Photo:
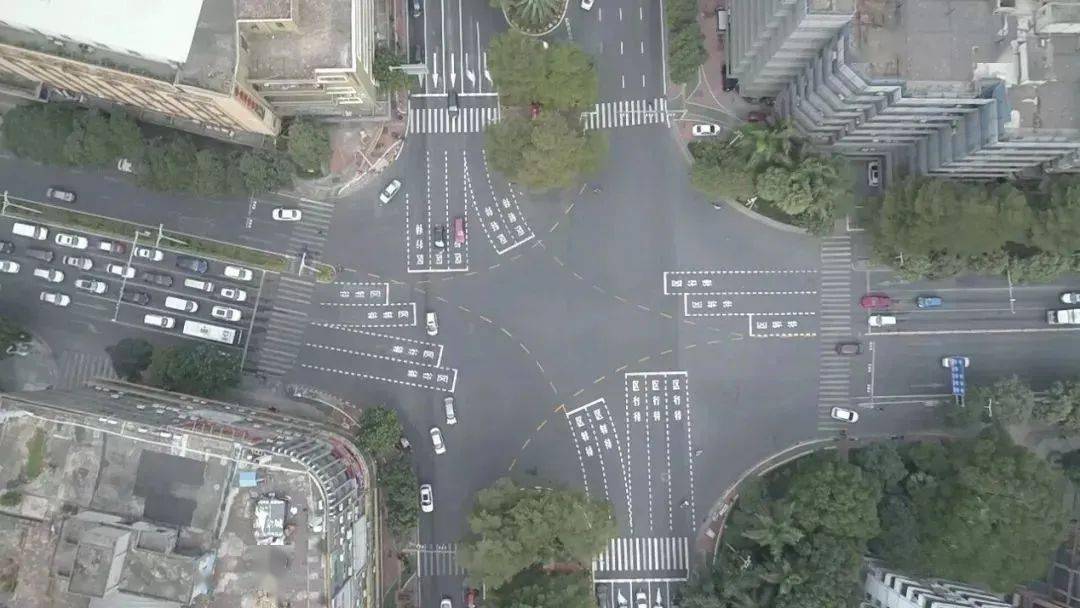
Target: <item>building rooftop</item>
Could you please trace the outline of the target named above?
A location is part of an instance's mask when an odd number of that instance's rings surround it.
[[[810,0],[809,4],[808,11],[814,13],[823,12],[850,13],[855,10],[856,0]]]
[[[131,537],[130,532],[117,528],[102,526],[93,526],[83,531],[76,551],[68,588],[69,592],[98,597],[102,597],[117,585]]]
[[[159,61],[180,64],[187,60],[197,20],[203,0],[96,0],[89,2],[82,0],[21,0],[0,3],[0,20],[17,29],[35,30],[46,36],[67,39]],[[208,4],[221,3],[216,0],[211,0]]]
[[[236,0],[237,8],[237,17],[241,19],[285,19],[291,16],[291,0]]]
[[[207,0],[198,15],[198,20],[188,60],[180,67],[179,82],[222,93],[231,93],[236,67],[236,16],[232,2],[225,0]]]
[[[171,554],[164,554],[151,551],[133,550],[126,557],[120,587],[124,591],[142,596],[148,596],[186,604],[192,600],[195,578],[195,562],[192,558]]]
[[[248,29],[242,29],[248,50],[248,77],[252,80],[311,79],[316,68],[350,68],[353,64],[354,51],[352,36],[352,0],[305,0],[294,21],[298,30],[269,34],[264,34]],[[266,0],[253,4],[274,4]],[[241,0],[242,5],[248,0]]]

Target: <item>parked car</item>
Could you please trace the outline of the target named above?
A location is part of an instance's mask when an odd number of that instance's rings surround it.
[[[142,281],[161,287],[169,288],[173,285],[174,281],[172,276],[164,273],[152,272],[147,271],[142,274]]]
[[[920,296],[916,298],[916,306],[921,309],[932,308],[937,308],[942,306],[943,302],[942,298],[935,296]]]
[[[868,310],[889,308],[892,303],[891,299],[889,296],[881,294],[868,294],[861,297],[860,302],[861,307]]]
[[[292,222],[301,221],[302,217],[302,213],[301,209],[295,208],[278,207],[272,210],[272,219],[277,221]]]
[[[436,336],[438,333],[438,325],[437,314],[434,312],[427,312],[425,318],[426,331],[428,336]]]
[[[861,343],[857,342],[841,342],[836,345],[835,349],[836,353],[842,356],[854,356],[861,353]]]
[[[895,326],[897,322],[897,318],[892,315],[886,315],[876,314],[869,317],[868,322],[870,327],[882,327]]]
[[[390,181],[379,195],[380,200],[382,204],[386,204],[390,202],[398,192],[403,184],[399,179],[395,178]]]
[[[455,409],[454,405],[455,401],[453,395],[446,395],[443,400],[446,423],[450,426],[457,424]]]
[[[870,161],[867,165],[867,175],[868,185],[871,187],[876,187],[880,185],[881,181],[881,169],[879,161]]]
[[[82,277],[74,281],[75,287],[82,290],[100,295],[106,293],[108,286],[106,282],[87,277]]]
[[[91,270],[93,266],[93,261],[89,257],[81,256],[64,256],[62,260],[63,264],[75,267],[85,271]]]
[[[231,307],[216,305],[211,308],[211,317],[231,322],[236,322],[240,320],[242,316],[242,312],[238,309]]]
[[[454,220],[454,242],[456,245],[460,245],[464,244],[466,238],[464,217],[458,215]]]
[[[117,255],[122,255],[126,253],[127,249],[125,244],[117,241],[105,240],[101,240],[98,244],[98,248],[100,251]]]
[[[51,263],[55,258],[55,252],[49,249],[45,249],[33,247],[27,247],[25,254],[28,256],[46,263]]]
[[[70,297],[64,293],[43,291],[40,294],[40,299],[41,301],[61,307],[67,307],[70,303]]]
[[[75,203],[77,198],[75,192],[58,186],[52,186],[46,189],[45,195],[47,199],[67,203]]]
[[[728,77],[728,70],[726,64],[724,64],[721,71],[722,81],[722,87],[723,91],[728,92],[735,90],[738,84],[738,79]]]
[[[158,249],[141,246],[137,246],[134,250],[134,257],[151,261],[156,262],[160,261],[164,259],[164,252]]]
[[[175,318],[168,316],[150,313],[144,315],[143,323],[147,325],[167,329],[173,328],[175,325]]]
[[[220,290],[219,295],[224,298],[238,302],[243,302],[247,300],[247,292],[243,289],[232,287],[225,287]]]
[[[64,233],[57,233],[54,238],[55,243],[63,246],[78,249],[86,249],[88,245],[88,240],[86,237]]]
[[[136,272],[135,268],[119,264],[113,263],[106,265],[106,272],[129,279],[134,278]]]
[[[429,484],[422,484],[419,489],[421,512],[429,513],[433,512],[434,508],[432,486]]]
[[[49,268],[36,268],[33,272],[34,276],[42,279],[48,282],[55,283],[63,282],[65,275],[63,271]]]
[[[225,277],[241,281],[251,281],[254,275],[252,270],[243,267],[228,265],[222,270]]]
[[[432,427],[429,432],[435,453],[439,455],[446,453],[446,448],[441,434],[441,430],[437,427]]]
[[[151,300],[150,296],[147,292],[136,290],[126,289],[120,299],[126,302],[144,306],[149,305]]]
[[[10,260],[0,260],[0,272],[10,274],[15,274],[19,272],[21,266],[18,262]]]
[[[175,264],[176,267],[182,269],[198,274],[202,274],[206,272],[208,268],[208,262],[203,259],[186,255],[178,255]]]
[[[841,407],[832,407],[830,414],[833,419],[844,421],[850,423],[856,423],[860,417],[857,412]]]
[[[710,136],[714,136],[719,134],[723,131],[721,125],[706,123],[692,125],[692,135],[697,137]]]
[[[433,226],[432,230],[433,234],[432,236],[434,248],[445,249],[447,245],[447,226],[442,224]]]

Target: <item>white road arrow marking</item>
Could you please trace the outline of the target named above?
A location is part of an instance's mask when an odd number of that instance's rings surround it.
[[[439,80],[438,62],[439,52],[437,47],[432,57],[433,70],[432,71],[432,77],[434,85],[437,89]]]
[[[489,83],[493,85],[492,77],[487,67],[487,55],[485,51],[483,54],[483,73],[486,79]]]
[[[454,67],[455,61],[453,52],[449,55],[451,56],[450,61],[450,80],[451,88],[456,87],[456,72]]]

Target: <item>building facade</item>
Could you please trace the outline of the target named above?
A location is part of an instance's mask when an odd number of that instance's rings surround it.
[[[1031,0],[867,0],[857,3],[771,0],[759,3],[748,0],[732,8],[729,66],[743,96],[774,97],[776,113],[812,141],[853,157],[885,157],[889,171],[972,179],[1010,178],[1027,173],[1080,171],[1080,56],[1074,31],[1080,28],[1080,3]],[[749,14],[737,15],[740,6]]]
[[[1012,604],[989,592],[974,586],[954,582],[935,579],[920,579],[889,570],[876,560],[867,560],[862,608],[1012,608]]]

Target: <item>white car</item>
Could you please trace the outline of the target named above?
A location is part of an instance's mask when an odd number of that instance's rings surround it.
[[[440,603],[440,608],[453,608],[452,601],[449,597],[443,597]]]
[[[886,315],[877,314],[869,316],[868,323],[870,327],[880,327],[895,326],[897,322],[897,318],[892,315]]]
[[[224,287],[219,292],[220,296],[227,299],[239,302],[243,302],[247,300],[247,292],[243,289],[232,287]]]
[[[136,247],[134,250],[134,257],[156,262],[164,260],[164,252],[158,249],[146,247]]]
[[[106,293],[108,286],[104,281],[86,278],[75,279],[74,284],[76,288],[100,295]]]
[[[64,264],[78,268],[85,271],[91,270],[93,266],[93,260],[87,257],[71,256],[64,256],[62,260]]]
[[[426,331],[429,336],[436,336],[438,333],[438,327],[437,314],[434,312],[426,312]]]
[[[881,169],[879,161],[870,161],[867,166],[868,170],[868,185],[872,187],[879,186],[881,181]]]
[[[226,265],[223,271],[225,277],[241,281],[250,281],[253,277],[253,271],[246,268],[236,266]]]
[[[455,411],[455,401],[453,395],[446,395],[444,398],[444,411],[447,424],[451,426],[457,423]]]
[[[581,0],[580,6],[583,10],[590,11],[593,6],[595,0]]]
[[[0,272],[11,274],[18,273],[21,267],[19,263],[14,261],[8,260],[0,260]]]
[[[942,367],[946,368],[950,367],[951,360],[958,359],[962,361],[964,368],[970,367],[970,359],[965,356],[944,356],[941,361]]]
[[[648,608],[648,598],[646,592],[640,589],[635,596],[635,604],[636,608]]]
[[[43,279],[48,282],[55,283],[59,283],[63,281],[66,275],[61,271],[49,268],[36,268],[33,272],[33,276]]]
[[[67,307],[70,303],[70,298],[68,295],[56,292],[50,292],[44,291],[40,293],[40,300],[47,303],[62,307]]]
[[[1076,304],[1080,303],[1080,292],[1068,292],[1061,294],[1060,299],[1062,303],[1069,304]]]
[[[830,415],[834,419],[844,421],[850,423],[858,422],[859,416],[857,412],[841,407],[835,407],[831,409]]]
[[[302,211],[297,208],[278,207],[272,210],[272,219],[277,221],[292,222],[301,221],[302,217]]]
[[[692,135],[697,137],[712,136],[719,135],[722,131],[721,126],[716,124],[695,124],[692,128]]]
[[[117,163],[117,169],[122,172],[129,173],[134,173],[133,168],[133,163],[129,159],[125,158],[120,158]]]
[[[57,233],[54,238],[56,244],[77,249],[86,249],[88,246],[88,239],[82,236],[68,234],[66,233]]]
[[[446,448],[441,434],[441,430],[437,427],[432,427],[429,432],[435,453],[439,455],[446,453]]]
[[[232,322],[240,321],[242,315],[241,311],[235,308],[224,306],[216,305],[211,308],[211,316],[214,318]]]
[[[136,269],[132,267],[119,264],[111,263],[106,266],[106,272],[129,279],[134,278],[136,273]]]
[[[428,484],[422,484],[419,489],[421,512],[430,513],[434,510],[432,485]]]
[[[382,204],[386,204],[393,199],[401,187],[402,183],[400,180],[395,178],[388,184],[380,194],[379,197]]]

